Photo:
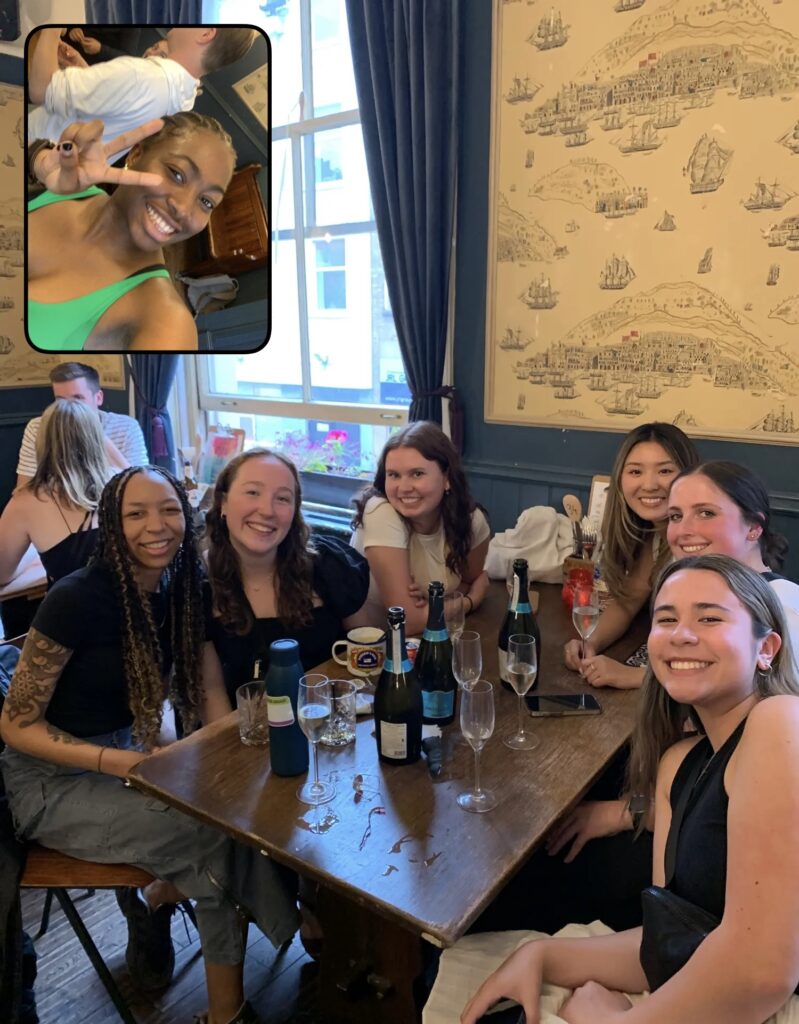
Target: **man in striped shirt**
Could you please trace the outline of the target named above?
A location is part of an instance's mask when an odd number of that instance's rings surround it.
[[[111,465],[121,470],[129,465],[145,465],[150,462],[141,428],[137,421],[129,416],[101,410],[103,394],[98,373],[92,366],[78,362],[65,362],[54,367],[50,374],[54,397],[83,401],[96,410],[101,422],[106,441],[106,451]],[[37,468],[36,441],[42,417],[35,417],[26,425],[19,454],[17,470],[17,486],[24,486],[33,476]]]

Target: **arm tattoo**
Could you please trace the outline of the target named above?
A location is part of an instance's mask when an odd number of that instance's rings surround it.
[[[46,730],[49,736],[56,742],[60,742],[66,745],[87,745],[86,741],[62,730],[50,723],[46,723]]]
[[[5,701],[4,711],[10,722],[19,719],[19,728],[25,728],[43,720],[59,678],[72,653],[70,649],[66,648],[32,628],[27,637]]]

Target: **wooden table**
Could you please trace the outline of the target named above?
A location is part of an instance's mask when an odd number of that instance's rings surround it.
[[[250,844],[320,884],[319,914],[326,938],[321,977],[323,1004],[333,1019],[403,1024],[418,1020],[413,983],[422,970],[422,939],[442,947],[457,940],[533,851],[557,819],[580,798],[630,736],[636,700],[635,691],[604,690],[599,695],[604,712],[596,717],[530,720],[540,745],[530,752],[508,750],[500,740],[516,727],[517,697],[496,686],[496,733],[483,752],[483,782],[500,796],[499,807],[483,816],[462,811],[455,796],[472,782],[473,754],[460,738],[456,723],[445,730],[445,771],[433,781],[423,760],[413,766],[391,767],[378,764],[371,718],[358,720],[356,744],[337,750],[320,747],[320,774],[335,782],[339,792],[333,802],[315,810],[296,801],[298,780],[272,776],[266,750],[240,744],[234,713],[134,769],[135,785]],[[586,689],[562,664],[562,645],[575,634],[557,586],[539,586],[543,689],[570,692]],[[484,604],[467,621],[484,636],[484,677],[497,680],[496,638],[508,599],[504,584],[494,583]],[[640,625],[609,653],[626,656],[643,640],[644,628]],[[318,668],[334,679],[343,672],[332,660]],[[310,833],[309,824],[318,819],[330,829],[322,835]],[[364,776],[364,793],[359,797],[352,785],[357,775]]]

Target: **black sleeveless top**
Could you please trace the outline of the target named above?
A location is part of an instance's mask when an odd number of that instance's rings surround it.
[[[678,839],[673,877],[668,887],[671,891],[712,914],[720,920],[723,915],[725,904],[727,853],[727,821],[728,797],[724,787],[724,775],[727,765],[741,738],[746,722],[745,718],[714,755],[709,739],[704,737],[689,751],[676,773],[670,792],[670,803],[674,809],[695,764],[704,761],[705,766],[695,784],[683,818]]]
[[[38,552],[50,584],[86,565],[94,551],[100,529],[90,526],[93,512],[88,510],[78,529],[47,550]],[[63,513],[59,507],[63,519]]]

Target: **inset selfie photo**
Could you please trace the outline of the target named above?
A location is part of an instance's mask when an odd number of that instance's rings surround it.
[[[269,247],[270,145],[270,42],[263,30],[245,24],[179,26],[42,26],[26,39],[26,146],[27,170],[25,334],[30,345],[39,352],[256,352],[269,340],[271,317],[271,277]],[[219,313],[246,306],[247,317]]]

